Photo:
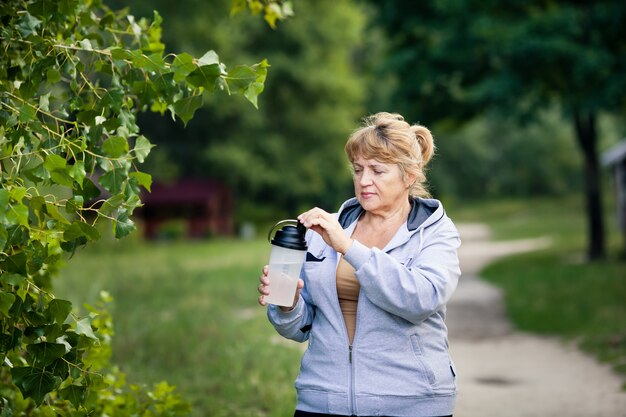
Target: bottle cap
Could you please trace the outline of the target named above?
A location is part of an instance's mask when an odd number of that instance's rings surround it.
[[[272,227],[268,236],[269,239],[273,230],[278,226],[287,223],[293,223],[296,225],[286,225],[280,230],[276,231],[273,238],[269,242],[274,245],[290,249],[301,250],[307,250],[307,244],[305,238],[306,229],[303,224],[296,220],[283,220]]]

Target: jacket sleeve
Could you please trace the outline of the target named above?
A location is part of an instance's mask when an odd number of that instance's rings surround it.
[[[314,315],[314,310],[310,303],[305,301],[306,295],[306,289],[304,288],[294,309],[288,312],[284,312],[277,305],[268,305],[267,310],[267,315],[270,322],[279,334],[288,339],[300,342],[308,340]]]
[[[408,268],[391,255],[376,248],[368,248],[356,240],[345,255],[345,259],[352,264],[363,291],[370,301],[382,309],[416,324],[422,321],[440,309],[448,302],[458,283],[460,270],[457,250],[460,245],[460,236],[452,223],[449,219],[431,226],[435,229],[418,233],[406,244],[415,246],[415,259]]]

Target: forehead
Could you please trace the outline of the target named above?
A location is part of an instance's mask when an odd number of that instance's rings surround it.
[[[366,166],[386,166],[391,165],[375,159],[366,159],[362,157],[356,157],[352,162],[353,165]]]

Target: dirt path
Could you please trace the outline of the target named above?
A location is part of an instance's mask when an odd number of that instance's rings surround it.
[[[479,279],[476,274],[485,265],[498,257],[517,252],[533,250],[549,244],[546,239],[537,239],[502,242],[490,242],[488,229],[483,225],[463,224],[459,226],[463,241],[460,256],[463,274],[457,291],[448,305],[447,321],[450,334],[450,347],[458,372],[459,397],[454,417],[488,417],[493,416],[516,417],[626,417],[626,392],[620,390],[622,382],[608,367],[583,354],[572,345],[557,340],[514,331],[505,315],[500,290]]]

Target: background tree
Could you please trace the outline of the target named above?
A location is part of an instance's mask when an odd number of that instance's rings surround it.
[[[623,112],[626,94],[625,28],[622,23],[626,13],[624,2],[609,0],[587,3],[568,1],[530,3],[526,2],[484,2],[468,0],[464,1],[433,1],[416,3],[407,1],[374,2],[380,9],[380,22],[386,27],[391,43],[391,58],[387,63],[387,68],[397,73],[403,84],[394,97],[407,113],[431,120],[468,120],[488,109],[495,109],[503,113],[514,113],[521,123],[556,105],[570,125],[583,156],[585,189],[589,229],[588,254],[590,259],[602,258],[605,252],[600,174],[598,164],[598,118],[605,113]]]
[[[377,55],[363,52],[371,37],[366,30],[367,10],[354,1],[333,2],[328,0],[297,3],[294,17],[278,24],[278,30],[273,30],[262,22],[247,15],[237,15],[226,25],[217,17],[228,8],[228,1],[202,2],[187,1],[174,4],[163,1],[133,1],[132,10],[138,15],[148,15],[154,6],[168,14],[166,33],[172,34],[165,41],[171,48],[198,51],[207,46],[216,49],[228,61],[246,61],[259,54],[267,58],[271,65],[266,84],[273,94],[260,96],[259,112],[242,112],[243,101],[213,96],[184,131],[181,124],[145,114],[138,121],[157,145],[146,169],[158,180],[185,177],[211,177],[228,184],[237,195],[237,218],[241,220],[265,221],[295,214],[303,207],[318,205],[333,209],[350,191],[350,176],[343,151],[344,141],[366,110],[363,106],[368,87],[365,70],[366,61]]]
[[[150,189],[151,176],[139,169],[153,146],[137,127],[136,113],[146,110],[169,114],[187,123],[202,104],[206,92],[240,93],[255,106],[267,72],[267,62],[227,68],[214,51],[207,51],[198,59],[189,54],[166,54],[161,38],[161,17],[156,11],[151,19],[136,19],[126,11],[113,11],[97,0],[50,1],[7,0],[0,5],[0,182],[0,353],[2,360],[0,368],[0,415],[73,415],[77,409],[80,414],[114,415],[175,415],[188,410],[167,384],[155,386],[152,392],[126,386],[121,373],[109,367],[111,322],[104,305],[110,300],[105,293],[101,304],[90,308],[91,315],[78,316],[70,302],[53,297],[52,280],[67,257],[79,247],[100,238],[103,223],[111,223],[116,237],[124,237],[135,228],[130,216],[140,204],[140,189]],[[284,15],[284,2],[246,2],[273,23]]]

